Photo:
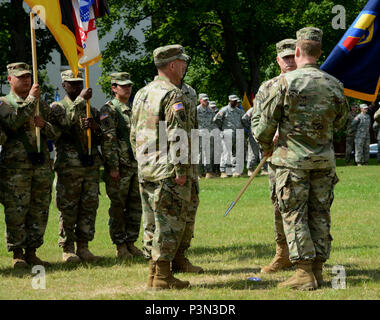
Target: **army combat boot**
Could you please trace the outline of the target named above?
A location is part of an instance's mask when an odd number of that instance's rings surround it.
[[[152,285],[152,289],[154,290],[171,289],[183,289],[189,287],[190,283],[187,281],[182,281],[174,277],[171,272],[170,267],[170,261],[157,261],[156,264],[156,271],[153,280]]]
[[[133,256],[137,256],[142,257],[144,256],[141,250],[138,249],[134,244],[134,242],[128,242],[127,241],[126,246],[128,250]]]
[[[285,281],[278,284],[278,288],[288,288],[302,290],[313,290],[317,288],[318,284],[312,270],[312,261],[300,261],[296,263],[296,273],[290,278]]]
[[[13,250],[13,259],[12,264],[14,269],[24,269],[28,268],[28,265],[24,257],[23,249],[19,248]]]
[[[68,242],[70,243],[65,243],[63,247],[62,261],[66,263],[78,263],[82,260],[75,254],[74,242]]]
[[[186,258],[184,254],[184,250],[178,249],[176,254],[172,262],[172,272],[197,273],[203,273],[204,271],[202,267],[192,265],[192,263]]]
[[[153,281],[156,271],[156,262],[151,259],[149,261],[149,268],[147,284],[147,290],[152,290],[153,286]]]
[[[50,266],[50,263],[42,260],[36,256],[36,248],[26,248],[25,251],[25,261],[30,265],[35,265]]]
[[[323,262],[320,258],[316,258],[313,263],[312,266],[312,270],[315,277],[317,281],[318,285],[318,286],[322,286],[324,283],[322,272],[323,270],[323,266],[324,260]]]
[[[116,254],[117,258],[122,259],[132,258],[133,256],[128,249],[126,243],[121,243],[123,244],[117,244],[116,247]]]
[[[276,252],[275,256],[272,261],[269,265],[265,266],[261,269],[261,273],[273,273],[289,268],[293,265],[289,259],[289,252],[288,247],[286,242],[276,242]]]
[[[88,246],[88,241],[78,241],[77,244],[77,248],[76,255],[80,257],[80,259],[86,262],[95,262],[99,260],[101,258],[99,257],[94,255],[89,251]]]

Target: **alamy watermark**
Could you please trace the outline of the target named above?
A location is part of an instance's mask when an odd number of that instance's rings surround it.
[[[46,272],[44,266],[40,265],[34,265],[31,272],[34,275],[32,279],[32,288],[36,290],[46,289]]]
[[[332,25],[333,29],[337,30],[342,29],[346,30],[346,10],[344,6],[340,5],[335,5],[332,9],[332,13],[337,15],[332,19]]]
[[[346,272],[344,267],[340,265],[334,265],[332,269],[332,273],[335,275],[332,280],[332,288],[335,289],[346,289]]]

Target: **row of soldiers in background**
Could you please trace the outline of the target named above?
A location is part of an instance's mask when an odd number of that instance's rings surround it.
[[[219,176],[220,171],[220,178],[226,178],[230,176],[238,177],[242,175],[243,168],[239,167],[239,163],[237,160],[237,130],[244,130],[244,155],[246,155],[247,167],[249,177],[253,173],[254,167],[260,160],[260,152],[259,147],[252,134],[250,121],[253,111],[252,107],[245,113],[241,105],[241,100],[235,95],[228,96],[229,104],[218,111],[214,101],[209,102],[207,94],[199,94],[200,103],[197,108],[197,114],[200,133],[201,135],[203,130],[210,134],[209,148],[202,145],[202,134],[200,137],[200,156],[199,160],[200,168],[200,176],[205,175],[206,179]],[[221,144],[221,148],[215,144]],[[265,173],[267,167],[262,171]],[[212,133],[216,133],[219,137],[216,136]]]
[[[368,109],[369,109],[367,104],[360,104],[360,114],[358,114],[358,107],[355,103],[351,108],[351,112],[349,114],[346,126],[346,149],[345,160],[347,165],[350,165],[350,161],[352,156],[353,150],[355,150],[354,157],[355,157],[355,161],[358,166],[367,165],[369,160],[370,154],[370,138],[371,118],[368,113]],[[380,134],[379,125],[375,120],[372,126],[375,133],[378,143],[378,147],[377,160],[380,165]]]
[[[70,69],[61,73],[63,87],[67,94],[63,100],[52,103],[50,107],[43,101],[39,99],[41,94],[39,86],[35,84],[31,87],[31,68],[25,63],[14,63],[7,66],[11,92],[5,97],[0,98],[0,116],[2,149],[0,159],[1,174],[0,201],[4,206],[7,250],[13,252],[13,268],[25,268],[28,264],[50,265],[36,256],[36,251],[43,243],[43,238],[47,224],[52,187],[52,169],[48,159],[48,140],[54,140],[56,155],[54,170],[56,174],[56,204],[59,211],[59,245],[63,250],[62,260],[66,262],[95,261],[99,259],[89,250],[88,243],[93,240],[95,232],[95,223],[99,200],[99,170],[103,162],[98,150],[100,145],[104,159],[106,191],[111,201],[109,212],[109,230],[112,241],[116,246],[116,256],[122,258],[143,255],[134,244],[138,237],[142,212],[137,175],[137,164],[130,149],[129,134],[131,107],[128,102],[131,91],[132,82],[127,73],[116,73],[111,75],[112,88],[115,98],[107,103],[99,110],[91,106],[91,117],[86,117],[86,103],[92,96],[92,88],[83,89],[83,80],[80,73],[76,78]],[[41,152],[37,151],[35,127],[40,127],[41,137]],[[87,130],[91,130],[92,144],[88,153]],[[40,115],[35,117],[36,104],[39,103]]]

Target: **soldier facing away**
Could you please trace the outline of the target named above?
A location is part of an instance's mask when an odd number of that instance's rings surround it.
[[[323,285],[322,267],[324,262],[329,258],[332,238],[330,232],[331,219],[330,214],[334,187],[337,182],[335,156],[333,148],[333,131],[341,128],[345,125],[349,109],[345,101],[343,85],[335,78],[319,69],[317,61],[321,54],[322,31],[309,26],[298,31],[295,53],[296,70],[281,75],[263,103],[263,109],[255,135],[263,150],[264,156],[272,154],[272,162],[276,167],[276,191],[279,207],[283,220],[284,230],[289,249],[289,260],[297,266],[295,275],[278,285],[280,288],[285,287],[303,290],[311,290]],[[273,138],[279,128],[278,143],[274,146]]]
[[[191,165],[190,152],[180,153],[176,145],[177,134],[183,133],[188,146],[190,146],[190,136],[192,127],[196,121],[195,112],[195,92],[188,87],[183,87],[183,78],[186,72],[188,58],[181,45],[170,45],[155,49],[153,55],[158,74],[152,82],[137,92],[133,103],[131,135],[131,144],[138,163],[140,187],[143,209],[144,238],[143,253],[149,260],[149,271],[147,285],[147,289],[181,289],[189,286],[189,282],[180,280],[174,277],[171,270],[176,271],[190,267],[188,260],[184,258],[185,243],[190,243],[183,237],[192,236],[192,219],[193,214],[189,215],[189,207],[193,198],[194,182],[194,169]],[[160,126],[164,123],[164,133],[168,136],[164,142],[160,141]],[[167,152],[161,160],[163,143]],[[191,105],[193,99],[194,105]]]
[[[134,245],[138,237],[140,228],[142,211],[137,172],[137,163],[133,155],[130,143],[130,128],[131,122],[132,106],[129,100],[132,90],[133,83],[130,79],[130,75],[124,72],[110,74],[113,94],[116,96],[112,100],[107,102],[100,110],[100,121],[103,132],[102,147],[102,152],[104,160],[104,178],[107,194],[111,202],[109,210],[109,229],[111,240],[117,247],[116,254],[118,258],[126,258],[134,256],[143,256],[142,252]]]
[[[66,262],[95,261],[99,259],[88,250],[88,243],[93,240],[95,232],[95,222],[99,199],[99,168],[102,163],[97,147],[100,145],[101,131],[99,124],[99,111],[91,106],[91,117],[87,118],[86,111],[86,101],[92,97],[92,88],[83,89],[83,79],[80,71],[77,77],[69,70],[61,72],[62,85],[67,93],[63,100],[51,104],[53,124],[60,129],[61,133],[55,142],[55,149],[56,155],[54,166],[57,181],[56,186],[56,204],[59,211],[59,246],[63,248],[62,260]],[[88,147],[87,129],[91,129],[91,154],[89,154]],[[75,252],[75,242],[77,247]]]
[[[0,123],[7,135],[7,140],[3,142],[0,161],[1,176],[3,191],[3,199],[6,228],[6,242],[8,251],[13,251],[13,268],[26,268],[27,264],[36,265],[49,265],[43,261],[36,256],[36,251],[43,243],[43,238],[48,220],[49,206],[51,201],[52,171],[48,161],[49,155],[47,140],[56,138],[57,132],[50,122],[51,115],[49,106],[39,99],[41,92],[38,84],[31,85],[31,73],[29,65],[25,63],[12,63],[7,66],[8,72],[8,79],[11,89],[10,93],[5,97],[0,98]],[[41,147],[41,152],[37,151],[36,134],[36,127],[40,127]],[[40,116],[35,116],[36,107],[39,100]]]

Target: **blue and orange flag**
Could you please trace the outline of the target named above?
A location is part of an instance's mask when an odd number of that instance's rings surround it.
[[[69,63],[71,69],[76,75],[78,71],[78,67],[88,66],[95,63],[101,59],[97,33],[95,19],[103,16],[109,13],[108,5],[106,0],[24,0],[41,19],[45,24],[56,39]]]
[[[371,102],[375,102],[380,86],[380,0],[370,0],[366,5],[335,48],[328,57],[321,67],[321,69],[337,78],[344,84],[345,90],[345,95],[355,98]]]

